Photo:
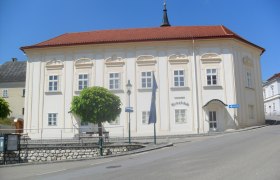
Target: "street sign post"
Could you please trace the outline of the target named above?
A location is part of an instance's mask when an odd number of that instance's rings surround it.
[[[230,108],[240,108],[240,104],[231,104],[227,106]]]

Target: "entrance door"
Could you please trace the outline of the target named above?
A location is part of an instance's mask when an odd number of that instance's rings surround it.
[[[209,127],[210,131],[216,131],[217,127],[217,118],[216,111],[209,111]]]

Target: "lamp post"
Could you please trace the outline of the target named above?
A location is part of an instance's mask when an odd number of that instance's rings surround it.
[[[127,93],[129,98],[129,102],[128,105],[130,109],[130,99],[132,84],[131,85],[130,81],[129,79],[127,85],[126,83]],[[129,144],[131,144],[131,136],[130,121],[130,112],[132,111],[128,111],[129,115],[129,126],[128,124],[129,128],[128,126],[129,130]]]

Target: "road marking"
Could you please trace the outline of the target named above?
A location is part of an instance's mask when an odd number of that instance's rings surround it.
[[[109,161],[104,161],[91,164],[90,165],[92,166],[101,164],[109,162],[112,162],[114,160],[107,160]]]
[[[43,175],[48,174],[59,172],[67,170],[68,169],[60,169],[62,170],[52,171],[38,174],[35,175],[39,176]]]

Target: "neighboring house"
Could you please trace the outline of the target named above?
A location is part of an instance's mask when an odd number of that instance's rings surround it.
[[[92,86],[102,86],[119,96],[122,102],[122,112],[117,120],[110,124],[104,124],[111,136],[128,135],[128,115],[124,110],[128,105],[128,98],[126,86],[129,79],[132,85],[131,106],[135,109],[131,116],[131,136],[153,136],[153,125],[148,125],[149,114],[151,99],[152,75],[154,71],[158,87],[156,95],[157,119],[156,127],[158,135],[206,133],[210,131],[221,131],[263,124],[264,120],[263,104],[260,63],[260,56],[264,51],[264,49],[242,38],[224,26],[178,26],[172,27],[164,20],[163,27],[109,30],[75,33],[67,33],[49,40],[33,45],[21,48],[29,58],[27,65],[26,100],[25,128],[35,130],[26,130],[31,138],[48,137],[73,137],[77,132],[74,126],[79,123],[77,118],[69,113],[72,99],[84,88]],[[240,108],[228,108],[232,104],[239,104]]]
[[[263,89],[264,105],[264,109],[266,117],[279,119],[280,113],[280,73],[278,73],[269,78],[263,85]],[[278,115],[278,118],[277,117]]]
[[[13,58],[12,61],[7,62],[1,65],[0,68],[0,96],[4,98],[9,104],[10,108],[12,112],[10,115],[11,118],[18,119],[23,119],[24,115],[24,110],[25,90],[26,68],[26,61],[19,61],[18,62],[16,58]]]

